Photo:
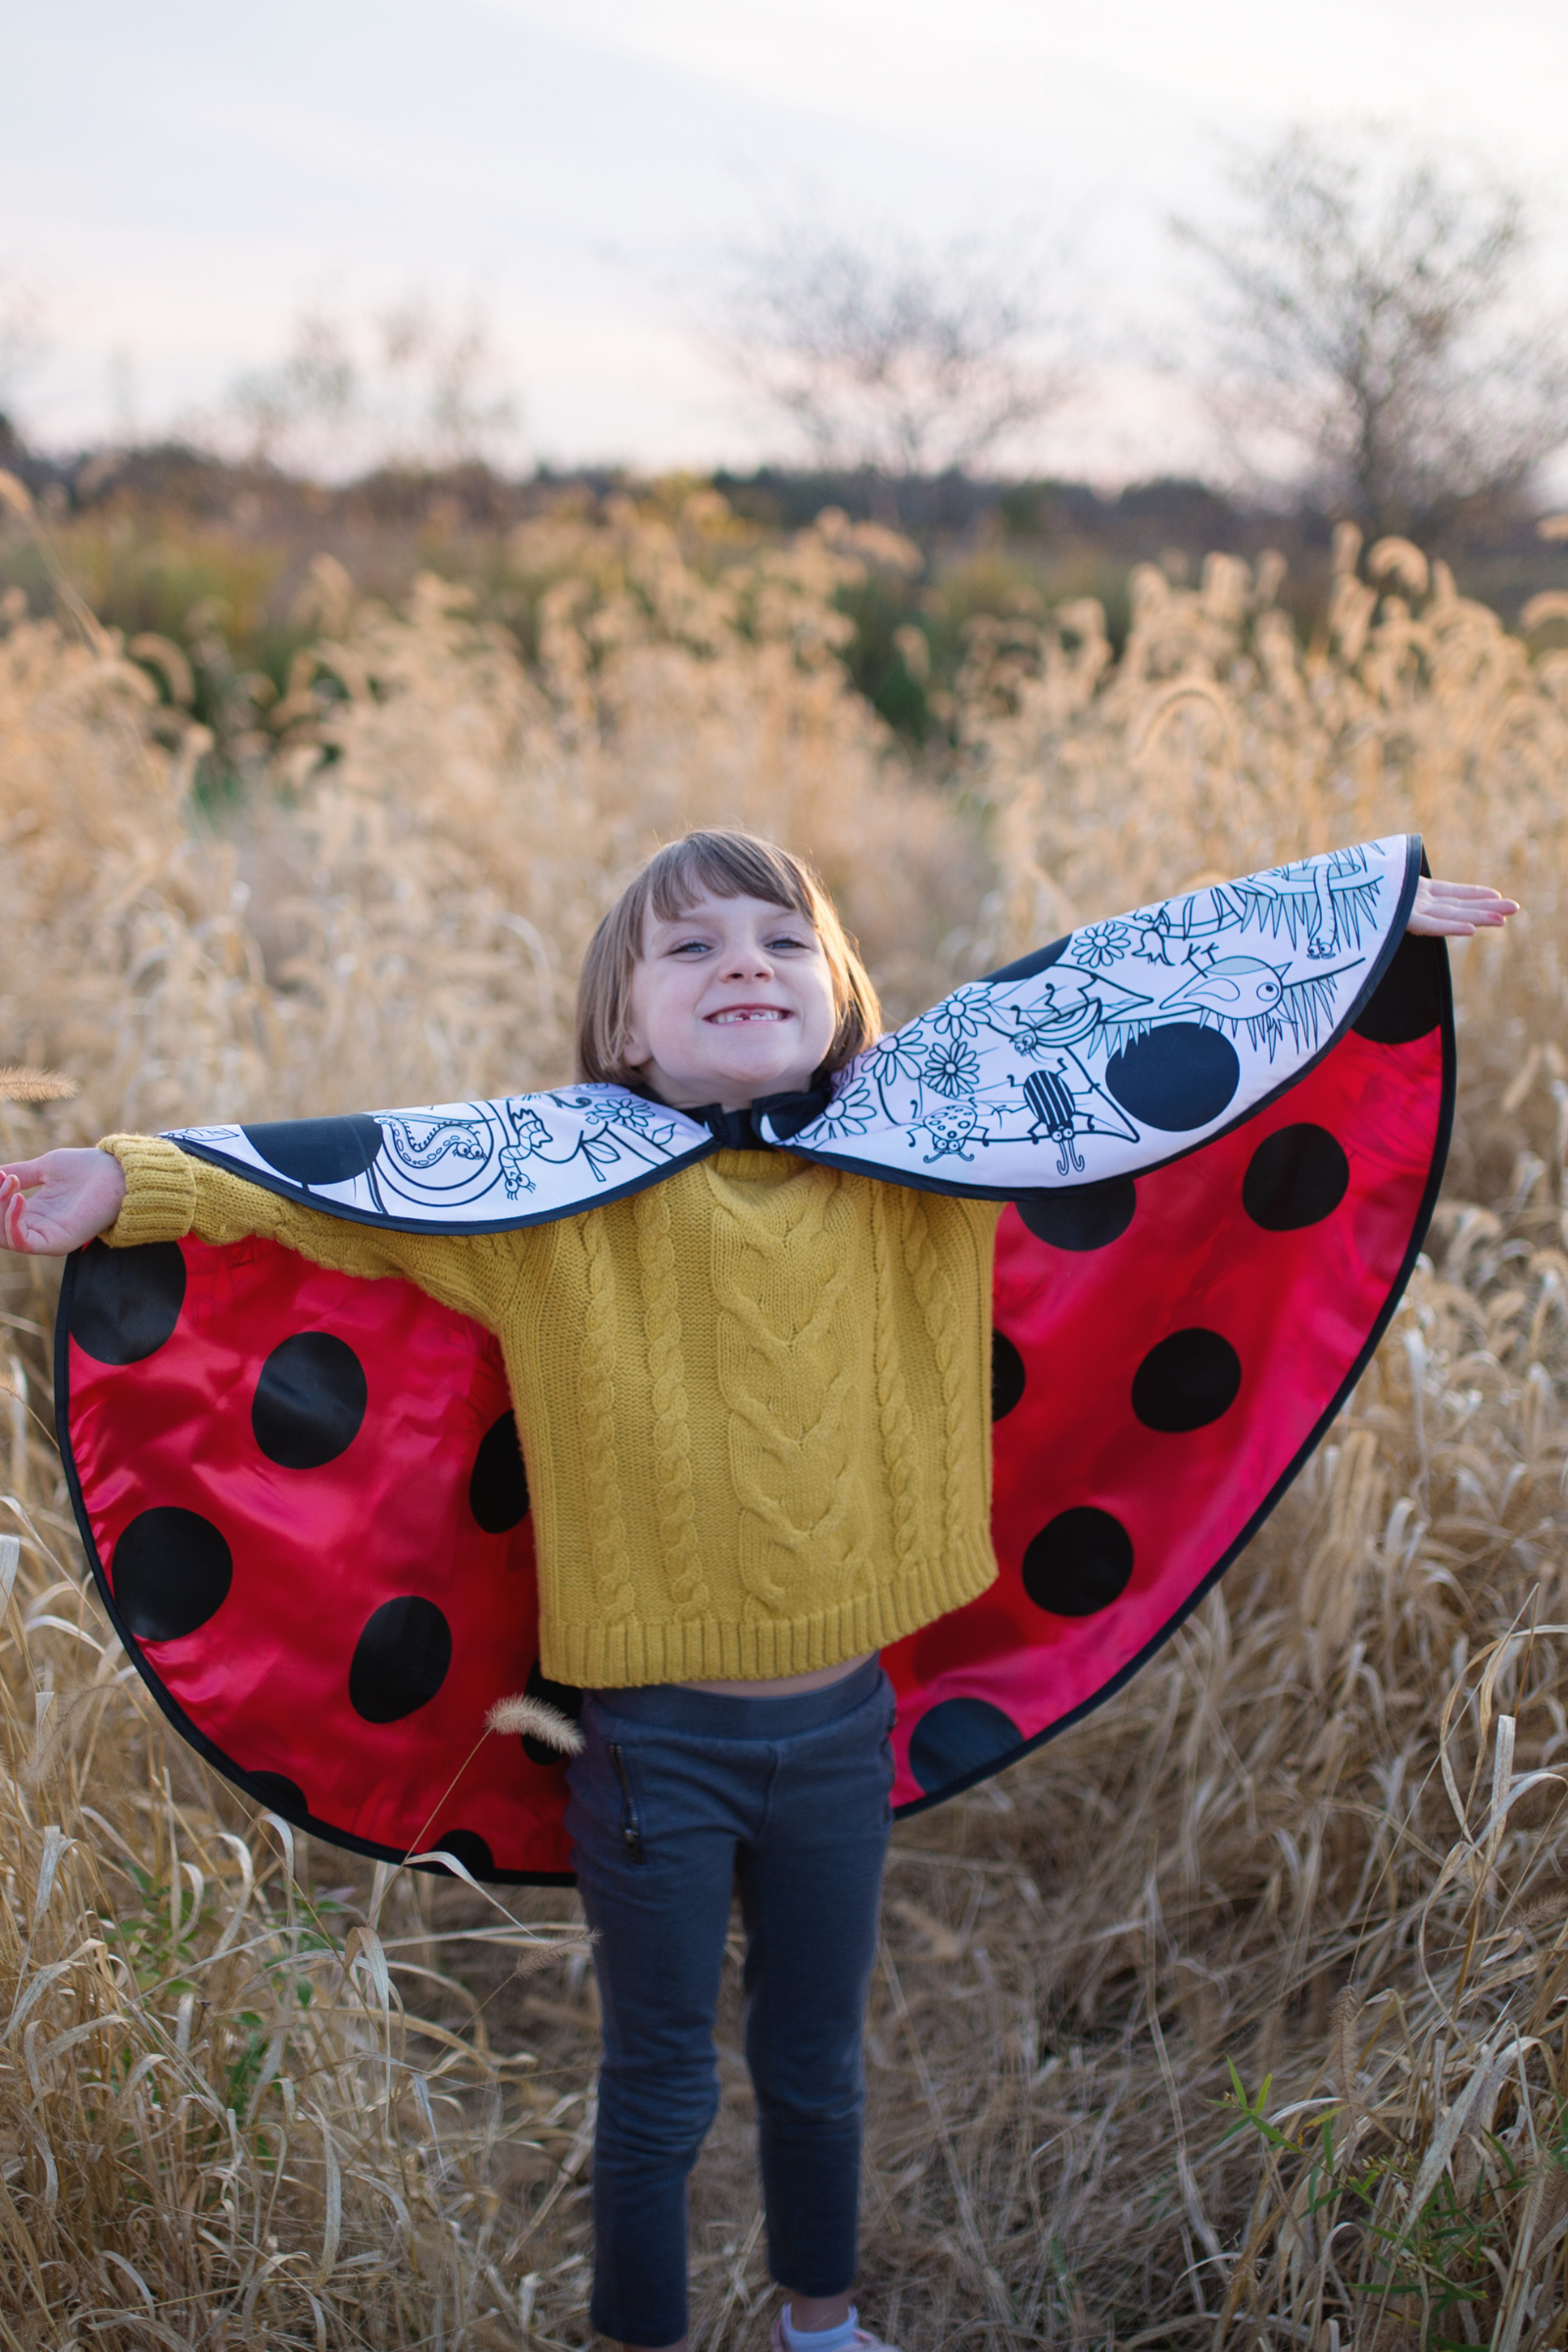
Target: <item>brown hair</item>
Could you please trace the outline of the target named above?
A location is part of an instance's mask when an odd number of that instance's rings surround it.
[[[879,1034],[883,1020],[875,989],[821,882],[808,865],[775,844],[735,829],[694,831],[657,852],[599,924],[585,956],[578,987],[575,1028],[576,1068],[578,1079],[635,1086],[638,1076],[624,1064],[632,973],[642,956],[649,912],[661,920],[676,920],[706,893],[722,898],[748,897],[791,908],[814,927],[830,970],[838,1025],[817,1076],[837,1072]]]

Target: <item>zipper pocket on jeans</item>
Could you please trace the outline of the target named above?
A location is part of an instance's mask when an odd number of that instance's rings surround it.
[[[644,1860],[642,1834],[622,1746],[618,1743],[609,1743],[609,1754],[622,1793],[621,1838],[630,1859],[639,1864]]]

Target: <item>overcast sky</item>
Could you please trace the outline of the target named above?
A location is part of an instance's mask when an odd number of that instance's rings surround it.
[[[46,298],[50,350],[12,395],[26,427],[57,446],[216,411],[236,374],[278,358],[302,305],[324,302],[353,318],[409,290],[487,310],[523,405],[528,459],[709,465],[779,453],[783,436],[741,407],[691,328],[721,256],[808,208],[844,222],[901,223],[920,238],[1035,234],[1064,261],[1068,295],[1094,346],[1087,394],[1024,454],[1041,468],[1113,480],[1203,461],[1203,430],[1178,389],[1139,354],[1180,315],[1179,270],[1163,221],[1214,207],[1225,141],[1265,139],[1293,121],[1391,115],[1432,141],[1488,153],[1526,184],[1568,277],[1568,11],[1556,0],[1518,0],[1491,28],[1469,0],[1329,0],[1263,11],[1251,0],[1122,0],[1109,10],[1040,0],[8,0],[0,89],[0,271]]]

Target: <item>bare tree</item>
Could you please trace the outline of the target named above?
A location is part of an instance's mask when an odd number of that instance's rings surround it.
[[[1033,260],[977,237],[930,250],[906,237],[854,236],[820,225],[798,225],[781,230],[768,244],[735,254],[721,296],[718,347],[740,380],[796,429],[818,464],[869,468],[889,479],[966,467],[994,452],[1057,406],[1071,388],[1066,368],[1040,352],[1044,320]]]
[[[1298,128],[1270,149],[1242,153],[1230,173],[1237,212],[1221,226],[1173,221],[1176,233],[1208,263],[1220,299],[1209,321],[1215,409],[1242,445],[1270,445],[1299,485],[1381,531],[1440,526],[1470,503],[1519,492],[1568,434],[1568,339],[1561,318],[1529,310],[1525,270],[1532,237],[1520,194],[1483,170],[1425,157],[1390,130],[1370,126],[1328,133]]]
[[[0,274],[0,439],[11,431],[13,406],[20,386],[44,357],[47,344],[47,305],[36,287],[13,276]]]
[[[331,471],[349,465],[364,466],[444,467],[502,456],[514,443],[519,423],[519,405],[507,385],[487,322],[478,311],[451,320],[416,293],[361,322],[321,307],[307,311],[296,321],[291,349],[277,365],[246,373],[230,389],[227,405],[256,459]]]

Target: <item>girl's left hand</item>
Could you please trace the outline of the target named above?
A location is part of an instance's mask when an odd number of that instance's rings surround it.
[[[1489,886],[1449,882],[1422,877],[1418,882],[1414,905],[1407,928],[1412,933],[1424,936],[1470,937],[1481,927],[1500,927],[1520,909],[1519,905]]]

